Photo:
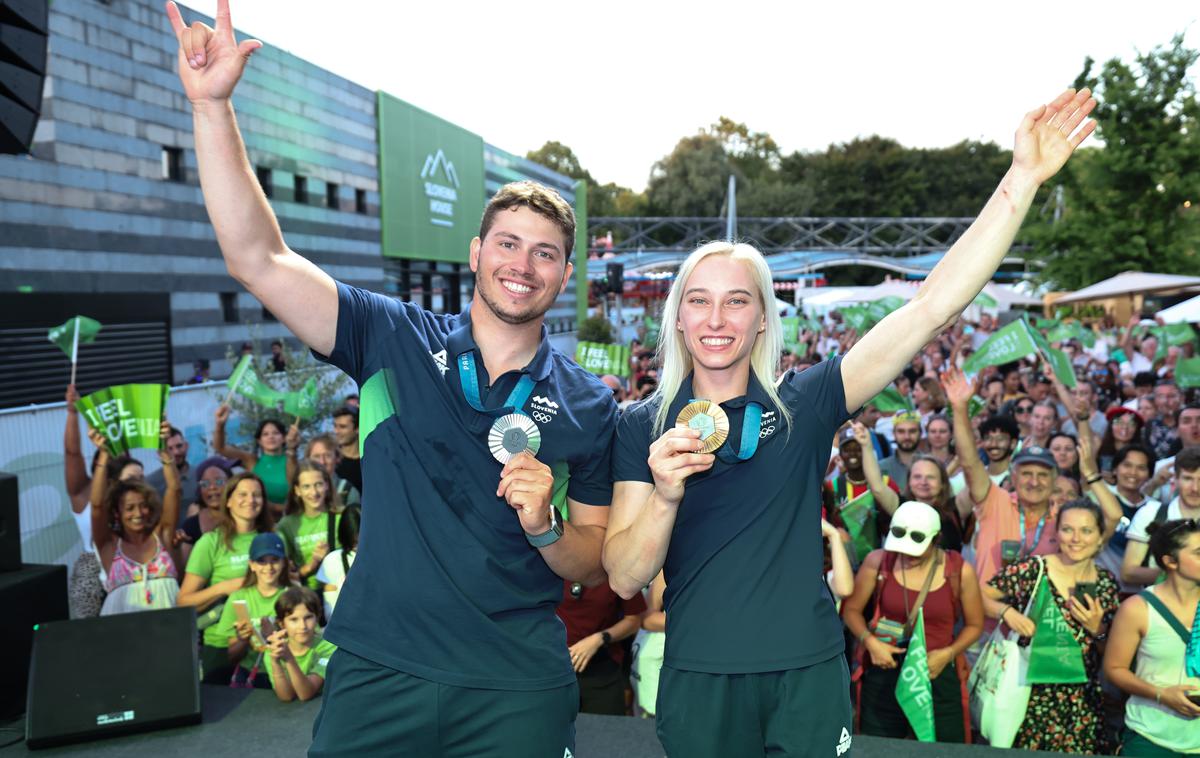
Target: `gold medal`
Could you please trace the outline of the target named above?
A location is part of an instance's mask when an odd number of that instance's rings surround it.
[[[712,453],[722,446],[728,437],[730,427],[728,417],[722,408],[717,404],[707,400],[696,400],[685,406],[680,412],[677,418],[677,424],[682,424],[699,431],[703,445],[700,453]]]
[[[517,455],[526,451],[535,456],[540,448],[540,431],[535,423],[526,415],[513,413],[499,418],[493,424],[488,435],[489,449],[496,460],[502,464],[506,464]]]

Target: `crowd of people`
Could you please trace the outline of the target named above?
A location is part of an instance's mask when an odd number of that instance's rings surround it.
[[[1200,595],[1200,397],[1174,383],[1172,354],[1158,350],[1152,333],[1130,345],[1120,333],[1097,326],[1095,346],[1060,344],[1073,358],[1075,385],[1069,388],[1036,356],[964,376],[960,366],[999,324],[985,313],[978,324],[960,320],[926,348],[891,386],[909,407],[892,411],[881,395],[837,432],[821,488],[828,587],[840,602],[858,726],[863,735],[912,736],[894,692],[917,609],[923,609],[938,741],[979,741],[969,718],[968,674],[994,629],[1016,631],[1027,644],[1037,624],[1026,614],[1041,581],[1047,584],[1083,654],[1086,682],[1035,685],[1015,747],[1065,752],[1107,753],[1123,743],[1148,756],[1153,746],[1195,753],[1200,682],[1185,675],[1178,628],[1191,629]],[[331,645],[320,637],[357,549],[361,482],[356,395],[304,441],[298,426],[267,418],[258,423],[250,450],[226,442],[227,405],[213,415],[212,454],[193,467],[184,435],[164,420],[160,468],[147,474],[135,458],[110,456],[99,433],[88,431],[97,451],[88,470],[80,452],[80,423],[70,387],[64,444],[66,482],[86,550],[71,571],[71,614],[81,617],[184,605],[197,608],[203,681],[272,689],[285,701],[319,695]],[[565,581],[559,609],[584,712],[654,716],[666,625],[662,573],[643,592],[624,600],[608,586]],[[801,352],[784,352],[777,371],[805,371],[845,353],[857,339],[834,310],[816,331],[800,333]],[[623,410],[637,403],[657,385],[659,366],[644,350],[632,353],[630,378],[602,377]],[[1103,352],[1122,344],[1150,363],[1106,360]]]

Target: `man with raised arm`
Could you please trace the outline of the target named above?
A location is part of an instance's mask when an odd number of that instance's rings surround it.
[[[610,390],[550,346],[542,319],[570,278],[575,219],[571,208],[553,191],[529,182],[504,186],[489,203],[469,255],[477,286],[470,307],[461,315],[439,315],[335,281],[308,260],[289,249],[247,158],[229,98],[259,41],[236,42],[227,0],[219,0],[214,29],[198,22],[186,26],[174,2],[166,10],[179,42],[179,75],[193,108],[196,152],[204,198],[229,272],[320,357],[347,372],[360,385],[363,509],[358,552],[326,636],[339,647],[330,664],[310,755],[512,755],[560,758],[574,750],[574,724],[579,698],[563,627],[555,615],[564,579],[592,585],[605,581],[600,555],[610,499],[609,450],[617,413]]]
[[[911,301],[883,319],[843,356],[775,381],[775,366],[782,343],[782,327],[774,306],[770,273],[763,257],[750,246],[713,242],[696,250],[681,266],[663,310],[663,364],[655,396],[621,414],[613,456],[614,497],[603,557],[612,587],[629,598],[665,570],[665,609],[669,620],[659,694],[658,733],[668,755],[692,758],[776,754],[845,756],[852,750],[852,717],[841,624],[822,575],[819,487],[835,430],[898,375],[917,352],[955,319],[989,280],[1008,251],[1039,186],[1056,173],[1095,125],[1083,122],[1095,105],[1088,91],[1068,92],[1027,114],[1017,130],[1012,166],[974,223],[941,260]]]

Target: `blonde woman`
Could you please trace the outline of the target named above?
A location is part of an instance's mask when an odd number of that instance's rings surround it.
[[[829,441],[846,420],[897,376],[915,354],[957,316],[993,274],[1013,238],[1039,185],[1055,173],[1093,127],[1089,123],[1072,136],[1094,105],[1088,92],[1069,91],[1028,115],[1018,130],[1013,166],[973,226],[944,257],[911,301],[883,319],[844,355],[774,381],[782,344],[782,325],[773,305],[773,284],[765,258],[750,245],[714,242],[697,249],[682,264],[665,304],[659,348],[662,367],[658,388],[648,401],[628,409],[619,420],[613,455],[614,494],[602,559],[613,589],[628,599],[662,570],[666,579],[664,606],[669,619],[657,712],[658,734],[669,756],[761,755],[768,749],[793,755],[826,750],[844,753],[851,747],[852,714],[841,624],[821,572],[820,485],[829,457]]]

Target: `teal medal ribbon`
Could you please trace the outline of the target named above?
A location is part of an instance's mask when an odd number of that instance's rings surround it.
[[[753,457],[758,447],[763,408],[761,404],[751,401],[745,407],[741,438],[739,451],[735,453],[727,445],[722,445],[715,453],[718,458],[728,464],[734,464],[746,461]],[[688,402],[694,402],[698,398],[694,398]]]
[[[470,350],[459,355],[457,359],[459,370],[459,377],[464,396],[471,407],[478,412],[497,417],[514,413],[529,416],[523,409],[535,386],[534,380],[527,374],[522,375],[508,397],[504,406],[494,409],[488,409],[483,406],[479,390],[478,372],[474,356],[474,351]]]
[[[1200,604],[1198,604],[1192,628],[1190,632],[1190,637],[1185,649],[1186,675],[1190,677],[1200,677]]]

